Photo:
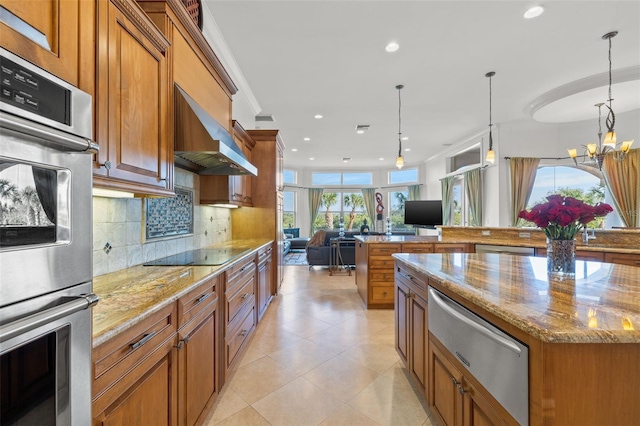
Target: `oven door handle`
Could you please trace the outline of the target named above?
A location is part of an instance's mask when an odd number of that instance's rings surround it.
[[[17,336],[28,332],[48,323],[52,322],[82,310],[87,309],[95,305],[99,299],[97,295],[92,293],[88,294],[84,294],[65,303],[28,316],[7,324],[0,326],[0,344]]]

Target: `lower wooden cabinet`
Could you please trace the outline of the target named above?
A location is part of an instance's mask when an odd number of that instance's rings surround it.
[[[258,321],[262,318],[272,298],[272,294],[273,258],[272,254],[273,250],[273,246],[271,244],[264,247],[258,251],[258,262],[257,285],[257,311]]]
[[[439,347],[437,340],[431,335],[429,345],[429,372],[431,383],[429,387],[428,401],[440,424],[448,426],[460,426],[497,425],[516,424],[513,419],[507,419],[499,415],[497,411],[479,389],[473,385],[467,377],[453,364]]]
[[[419,295],[414,292],[407,286],[397,282],[395,298],[396,307],[395,311],[396,315],[395,321],[396,327],[396,350],[424,395],[426,391],[428,371],[427,366],[427,301]]]

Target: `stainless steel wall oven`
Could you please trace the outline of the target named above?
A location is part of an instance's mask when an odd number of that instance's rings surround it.
[[[0,107],[0,419],[1,425],[85,425],[91,422],[91,307],[98,301],[92,291],[92,155],[98,148],[92,141],[92,101],[89,95],[4,49],[0,49],[1,86]]]

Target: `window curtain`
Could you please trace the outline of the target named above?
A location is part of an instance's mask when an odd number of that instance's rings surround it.
[[[483,222],[483,183],[481,169],[477,168],[463,173],[465,190],[469,202],[470,220],[470,226],[482,226]]]
[[[408,186],[408,190],[409,200],[419,200],[420,198],[420,186],[421,185],[418,184],[414,185],[410,185]]]
[[[511,222],[512,226],[517,226],[520,221],[518,217],[520,211],[525,209],[531,195],[540,159],[538,158],[510,158],[511,189]]]
[[[362,191],[365,207],[367,214],[370,220],[370,228],[373,229],[375,222],[376,215],[375,214],[376,203],[375,198],[375,188],[362,188],[361,191]]]
[[[454,176],[444,177],[446,178],[441,179],[442,195],[443,222],[443,226],[447,226],[451,224],[452,209],[453,195],[453,190]]]
[[[606,184],[612,196],[614,206],[626,227],[640,227],[640,206],[638,201],[640,197],[640,149],[635,149],[629,151],[625,158],[621,160],[621,152],[617,151],[605,156],[603,163],[603,172]]]
[[[317,215],[322,202],[322,196],[324,189],[322,188],[308,188],[309,196],[309,201],[310,223],[310,231],[309,235],[312,237],[315,232],[314,226],[315,218]]]

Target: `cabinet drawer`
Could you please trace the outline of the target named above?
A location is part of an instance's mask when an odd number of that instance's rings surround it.
[[[178,307],[178,328],[180,328],[190,321],[195,316],[205,309],[211,310],[215,309],[217,302],[217,296],[216,289],[219,277],[216,277],[207,281],[185,295],[179,298],[177,303]]]
[[[251,308],[248,312],[238,327],[234,328],[232,332],[227,335],[225,339],[226,345],[226,358],[227,362],[226,367],[231,366],[240,350],[245,342],[249,337],[255,327],[255,309]]]
[[[393,271],[394,265],[394,259],[391,257],[384,257],[379,256],[372,258],[371,256],[369,259],[369,269],[388,269],[389,271]]]
[[[640,255],[623,253],[604,253],[604,262],[611,263],[622,264],[632,266],[640,266]]]
[[[273,250],[271,244],[270,246],[263,248],[258,251],[258,264],[259,266],[265,263],[270,260],[271,260],[272,256],[272,252]]]
[[[225,295],[226,301],[226,324],[229,324],[242,309],[245,305],[254,303],[255,299],[255,275],[253,275],[241,286],[234,293]]]
[[[459,244],[448,243],[444,244],[434,244],[434,253],[466,253],[470,252],[468,244]]]
[[[107,341],[94,349],[92,353],[93,357],[94,395],[98,395],[111,384],[131,370],[157,348],[161,346],[168,339],[176,337],[175,304],[171,304],[136,324],[129,329],[118,334],[112,339]]]
[[[226,274],[227,272],[228,281],[235,279],[235,277],[241,275],[252,267],[255,268],[255,256],[250,256],[238,262],[226,270]]]
[[[255,258],[253,255],[248,261],[244,262],[240,265],[234,267],[226,272],[226,277],[225,293],[227,294],[237,292],[236,287],[244,285],[250,277],[255,275],[256,271],[256,265]]]
[[[393,303],[394,299],[394,286],[371,286],[370,291],[371,289],[371,303]]]
[[[369,272],[369,282],[393,282],[394,278],[394,274],[393,269],[389,268],[384,270],[380,269],[374,269]]]
[[[403,266],[397,266],[395,274],[397,280],[403,283],[407,286],[413,291],[419,294],[426,299],[427,295],[428,285],[427,278],[411,269],[407,268]]]
[[[403,243],[401,252],[406,253],[433,253],[434,249],[433,244],[408,243]]]
[[[369,255],[371,256],[390,255],[394,253],[397,253],[401,251],[401,244],[381,244],[377,245],[370,246],[369,251]]]

